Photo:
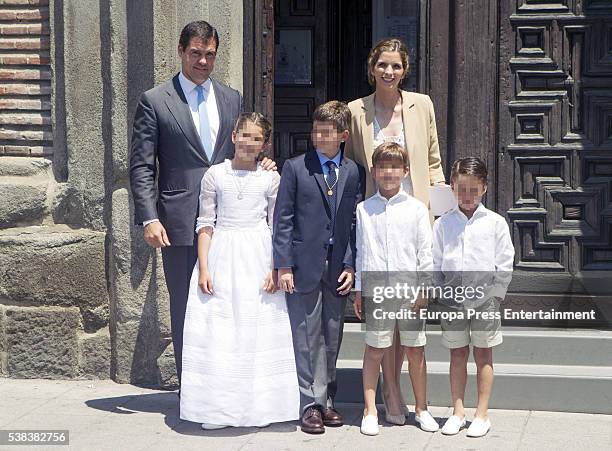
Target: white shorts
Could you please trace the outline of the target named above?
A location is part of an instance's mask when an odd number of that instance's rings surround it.
[[[450,321],[442,317],[440,321],[442,332],[442,345],[449,349],[454,349],[464,347],[470,345],[481,348],[490,348],[498,345],[503,342],[503,338],[501,328],[501,318],[497,317],[493,319],[484,319],[477,314],[470,318],[461,318]],[[494,302],[491,300],[486,303],[474,309],[477,313],[493,313],[499,310]],[[441,310],[454,310],[454,309],[441,305]]]
[[[402,346],[413,347],[418,347],[426,345],[425,323],[425,319],[419,319],[418,312],[414,312],[415,317],[393,318],[395,319],[386,318],[373,321],[368,321],[366,326],[365,341],[367,345],[376,348],[387,348],[392,346],[396,330],[399,330],[400,342]],[[409,310],[410,306],[406,304],[398,308],[394,311]]]

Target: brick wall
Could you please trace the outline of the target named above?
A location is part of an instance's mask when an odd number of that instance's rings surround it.
[[[53,154],[51,112],[51,76],[49,30],[49,0],[0,0],[0,155],[17,156],[44,156]]]

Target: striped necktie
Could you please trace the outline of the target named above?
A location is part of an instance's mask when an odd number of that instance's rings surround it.
[[[336,170],[337,167],[334,161],[329,160],[325,163],[329,169],[328,174],[326,179],[327,189],[328,187],[327,196],[327,200],[330,208],[331,218],[331,228],[329,242],[331,245],[334,242],[333,235],[335,224],[336,209],[337,195],[337,182],[338,180]]]

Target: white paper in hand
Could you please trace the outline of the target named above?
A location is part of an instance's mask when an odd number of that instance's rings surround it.
[[[433,216],[441,216],[448,211],[454,208],[457,204],[456,199],[451,189],[450,185],[434,185],[429,187],[430,209]]]

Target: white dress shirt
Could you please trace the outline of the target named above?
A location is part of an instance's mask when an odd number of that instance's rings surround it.
[[[318,150],[316,150],[317,155],[319,159],[324,175],[324,176],[327,181],[329,174],[329,168],[326,163],[329,161],[333,161],[336,166],[335,170],[336,174],[336,181],[339,177],[339,169],[342,156],[342,153],[339,151],[334,158],[330,159],[330,158],[326,156]]]
[[[219,128],[220,120],[213,85],[209,77],[202,85],[205,92],[205,101],[198,106],[197,97],[197,85],[187,78],[180,72],[178,77],[181,88],[186,98],[196,130],[201,137],[200,122],[200,113],[207,114],[208,116],[210,138],[213,151],[215,146]],[[160,220],[156,218],[143,222],[143,226]]]
[[[504,296],[508,285],[513,267],[514,255],[515,251],[511,239],[508,225],[502,216],[488,209],[481,202],[469,220],[458,206],[435,221],[433,232],[433,257],[434,271],[451,272],[456,271],[503,272],[507,278],[499,274],[497,286],[494,294],[500,298]]]
[[[212,145],[212,149],[214,149],[218,133],[220,121],[214,90],[210,77],[202,85],[205,92],[205,101],[198,106],[197,99],[197,85],[185,77],[182,72],[179,75],[179,82],[187,100],[196,129],[201,137],[200,122],[200,113],[207,114],[209,125],[209,129]]]
[[[423,271],[431,271],[433,266],[431,250],[432,240],[431,228],[428,209],[422,202],[407,194],[404,190],[400,190],[395,196],[388,200],[378,192],[357,206],[356,259],[356,267],[355,290],[361,291],[362,271],[402,271],[406,272]]]

